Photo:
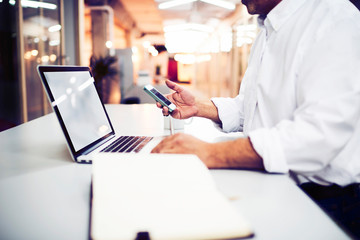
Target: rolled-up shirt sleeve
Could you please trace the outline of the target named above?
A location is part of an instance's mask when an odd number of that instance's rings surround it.
[[[250,132],[249,136],[252,144],[255,150],[263,159],[264,167],[267,172],[278,173],[287,173],[289,170],[284,152],[284,149],[279,134],[275,128],[272,129],[262,128]]]
[[[242,113],[239,108],[239,101],[238,97],[234,98],[213,98],[211,99],[215,106],[217,106],[219,119],[221,120],[222,126],[222,130],[225,132],[231,132],[242,131],[243,129],[244,118]]]
[[[283,120],[273,128],[261,128],[248,132],[253,146],[256,151],[263,159],[265,169],[269,172],[280,173],[285,173],[290,170],[294,172],[309,176],[324,169],[329,163],[339,155],[345,146],[355,133],[356,126],[359,127],[359,109],[354,108],[353,102],[360,102],[360,94],[348,93],[347,96],[340,96],[330,101],[323,102],[324,106],[320,103],[315,106],[299,111],[296,115],[294,120]]]
[[[239,93],[236,98],[211,98],[211,100],[217,108],[218,112],[219,119],[221,120],[222,125],[221,129],[225,132],[242,132],[244,124],[244,90],[246,85],[244,80]]]

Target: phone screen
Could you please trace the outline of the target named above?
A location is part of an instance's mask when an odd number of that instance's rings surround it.
[[[164,102],[165,102],[165,104],[169,106],[171,104],[173,104],[159,92],[154,88],[153,87],[150,91],[153,93],[160,99]]]

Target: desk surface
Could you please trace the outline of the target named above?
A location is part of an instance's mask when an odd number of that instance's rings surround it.
[[[0,239],[88,239],[89,228],[91,165],[73,163],[69,154],[59,125],[54,114],[48,115],[0,133]],[[255,239],[349,239],[346,234],[301,191],[296,186],[288,176],[251,171],[233,170],[210,170],[218,187],[231,201],[238,211],[249,220],[255,231]],[[169,130],[164,130],[162,113],[152,104],[150,105],[107,105],[110,117],[118,134],[129,135],[167,135]],[[216,129],[211,122],[205,119],[195,118],[190,124],[185,126],[184,131],[207,141],[216,141],[229,139],[241,136],[237,134],[225,134]]]

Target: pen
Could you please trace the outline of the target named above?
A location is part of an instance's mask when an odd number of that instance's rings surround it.
[[[174,131],[173,120],[171,116],[169,116],[169,120],[170,130],[170,135],[173,135],[174,133]]]

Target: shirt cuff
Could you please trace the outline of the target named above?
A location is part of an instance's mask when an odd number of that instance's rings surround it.
[[[241,114],[236,110],[239,108],[234,100],[230,98],[211,98],[211,100],[217,108],[219,118],[222,123],[222,130],[227,133],[232,132],[236,132],[243,131],[243,123],[244,121],[242,117],[241,119]]]
[[[279,136],[275,128],[269,129],[262,128],[249,132],[249,137],[252,144],[256,152],[262,157],[264,166],[266,171],[272,173],[287,173],[289,170],[286,160],[285,156],[280,140]]]

